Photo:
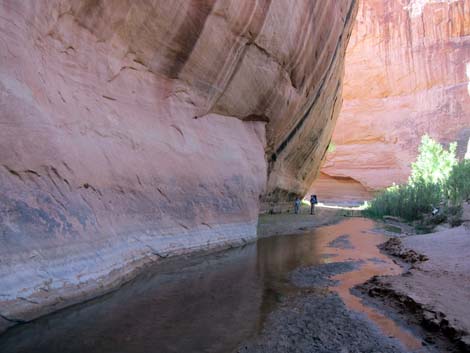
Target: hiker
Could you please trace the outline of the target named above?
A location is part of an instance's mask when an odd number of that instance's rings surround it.
[[[295,214],[298,214],[300,209],[301,202],[299,197],[296,197],[294,204],[294,210]]]
[[[317,196],[315,195],[311,195],[310,199],[311,209],[311,215],[314,215],[315,213],[315,204],[317,204],[318,203],[317,198]]]

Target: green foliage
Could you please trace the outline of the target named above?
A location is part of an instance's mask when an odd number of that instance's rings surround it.
[[[388,215],[399,217],[409,221],[420,219],[423,213],[428,213],[432,211],[432,207],[438,205],[442,197],[442,190],[439,184],[426,183],[421,179],[415,181],[413,184],[395,185],[379,193],[369,204],[369,208],[365,210],[365,214],[370,216],[379,218]]]
[[[441,204],[445,206],[444,213],[451,223],[456,224],[459,216],[458,210],[462,201],[470,198],[470,160],[465,160],[458,163],[455,153],[457,144],[451,143],[448,150],[425,134],[422,139],[417,160],[412,165],[412,172],[407,185],[395,185],[381,192],[369,203],[369,207],[365,211],[366,215],[379,218],[388,215],[399,217],[411,221],[422,219],[424,214],[428,214],[432,211],[433,207],[437,207]]]
[[[335,152],[336,148],[336,147],[335,143],[331,142],[330,142],[328,146],[327,151],[329,153]]]
[[[449,149],[445,150],[443,146],[436,141],[432,139],[427,135],[424,135],[421,140],[421,144],[419,148],[419,153],[416,162],[412,163],[412,172],[409,181],[410,184],[423,181],[426,183],[443,183],[448,179],[453,167],[457,164],[456,153],[457,144],[455,142],[450,144]]]
[[[445,212],[449,223],[452,227],[459,226],[461,223],[461,219],[463,211],[463,207],[460,205],[456,205],[454,206],[452,205],[447,208]]]
[[[452,205],[459,205],[462,201],[470,199],[470,160],[464,160],[459,163],[453,166],[452,170],[446,184],[447,196],[450,201]]]

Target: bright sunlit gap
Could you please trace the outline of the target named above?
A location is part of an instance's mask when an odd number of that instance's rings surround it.
[[[341,210],[362,210],[366,208],[367,206],[367,202],[364,203],[360,205],[355,206],[341,205],[325,204],[320,202],[315,206],[318,208],[338,209]]]

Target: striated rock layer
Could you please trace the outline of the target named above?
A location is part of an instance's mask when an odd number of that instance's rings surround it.
[[[321,172],[332,178],[349,178],[361,183],[367,190],[375,190],[406,181],[410,172],[410,163],[415,160],[421,136],[426,133],[443,143],[458,141],[460,158],[464,156],[470,131],[470,0],[438,1],[396,0],[361,0],[356,22],[346,56],[345,86],[343,91],[344,103],[333,137],[335,150],[327,155]],[[328,185],[323,183],[313,185],[312,191],[317,192],[321,198],[328,199],[328,189],[335,188],[334,184]],[[353,190],[345,191],[342,200],[350,200]]]
[[[326,149],[341,103],[343,58],[356,10],[356,0],[327,1],[235,0],[70,0],[24,1],[0,0],[0,329],[104,292],[129,278],[137,268],[158,258],[195,250],[240,243],[255,239],[261,197],[267,205],[305,193],[315,177]]]

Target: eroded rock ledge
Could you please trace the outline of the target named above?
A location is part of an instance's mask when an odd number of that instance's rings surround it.
[[[177,1],[86,0],[0,1],[0,261],[0,329],[104,292],[130,277],[138,267],[165,256],[254,240],[261,196],[264,201],[282,201],[304,192],[313,180],[326,149],[341,103],[343,58],[356,10],[356,1],[231,1],[227,0]]]

